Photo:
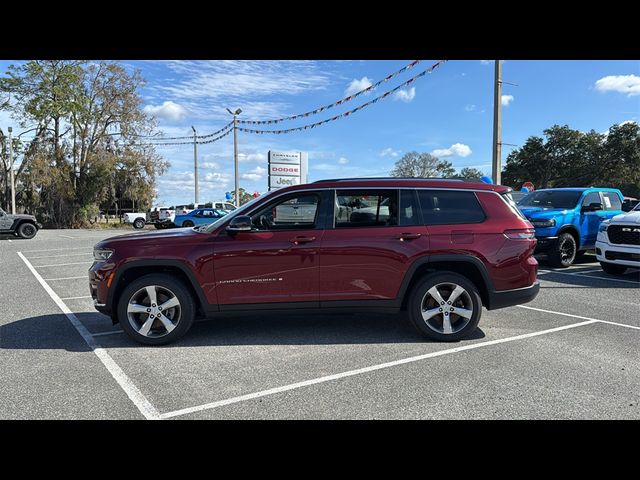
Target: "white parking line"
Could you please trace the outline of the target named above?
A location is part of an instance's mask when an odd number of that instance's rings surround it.
[[[91,248],[92,247],[88,247],[84,246],[86,247],[80,247],[60,248],[48,249],[34,250],[22,251],[23,254],[26,253],[47,252],[54,251],[81,250],[86,250]]]
[[[91,261],[85,261],[81,262],[73,262],[69,263],[53,264],[41,265],[37,265],[33,266],[36,268],[51,267],[63,266],[74,265],[89,264],[94,263]]]
[[[124,331],[122,330],[118,330],[114,331],[112,331],[97,333],[91,335],[94,337],[95,337],[111,335],[124,333]]]
[[[58,236],[61,237],[70,239],[74,239],[77,237],[75,237],[64,235],[59,234]]]
[[[72,254],[55,254],[55,257],[63,257],[84,256],[90,256],[94,253],[90,251],[88,252]],[[30,260],[45,258],[52,258],[52,256],[50,255],[45,255],[41,256],[30,256],[29,259]]]
[[[63,300],[69,300],[82,299],[86,299],[93,298],[90,296],[76,296],[74,297],[65,297],[60,299]]]
[[[44,279],[42,280],[49,281],[70,280],[75,279],[88,279],[88,275],[83,276],[66,277],[54,278]]]
[[[160,418],[165,419],[180,416],[205,410],[209,410],[224,406],[305,387],[379,370],[441,356],[498,344],[534,337],[600,322],[594,318],[586,321],[545,330],[511,337],[467,345],[398,360],[326,376],[269,389],[193,407],[186,408],[161,414]]]
[[[538,274],[546,274],[553,273],[551,274],[569,275],[582,277],[587,278],[595,278],[599,279],[615,281],[619,282],[635,284],[640,286],[640,282],[638,281],[625,280],[621,279],[600,276],[588,275],[582,275],[582,273],[589,273],[592,271],[586,272],[579,272],[575,273],[567,272],[562,272],[550,270],[540,270]]]
[[[146,419],[159,419],[160,415],[158,411],[147,399],[124,372],[116,363],[106,350],[98,345],[94,340],[91,334],[75,315],[45,281],[22,253],[18,251],[18,254],[34,276],[68,319],[91,349],[99,359],[126,394]]]

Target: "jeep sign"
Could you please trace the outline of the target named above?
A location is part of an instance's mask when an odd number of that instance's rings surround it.
[[[306,152],[286,152],[268,151],[269,178],[268,183],[269,190],[295,185],[308,182],[308,156]]]

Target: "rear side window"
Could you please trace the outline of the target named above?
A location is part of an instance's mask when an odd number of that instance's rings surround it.
[[[604,205],[603,206],[605,210],[622,210],[622,203],[619,197],[616,193],[612,192],[603,192]]]
[[[479,202],[473,192],[463,191],[418,190],[419,199],[424,221],[426,225],[437,225],[458,224],[479,223],[485,220],[485,215]]]
[[[336,192],[336,203],[334,211],[335,227],[338,228],[398,226],[398,190],[345,190]]]

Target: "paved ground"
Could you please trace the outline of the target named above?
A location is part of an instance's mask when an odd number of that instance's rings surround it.
[[[555,271],[542,264],[540,275],[542,289],[536,300],[524,306],[483,313],[479,332],[471,339],[453,344],[424,342],[401,317],[374,314],[228,317],[196,325],[182,341],[166,347],[142,347],[128,339],[108,318],[94,311],[89,295],[87,277],[93,243],[120,232],[80,230],[42,231],[31,241],[0,237],[0,379],[0,418],[53,418],[86,419],[100,418],[329,419],[427,418],[456,419],[501,418],[548,419],[564,418],[640,419],[640,275],[632,269],[622,276],[607,276],[591,256],[570,269]]]

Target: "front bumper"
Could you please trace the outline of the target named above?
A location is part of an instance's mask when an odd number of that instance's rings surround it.
[[[489,303],[487,307],[488,310],[493,310],[526,303],[531,301],[539,294],[540,285],[537,280],[532,286],[516,289],[501,291],[495,291],[489,292]]]
[[[640,246],[635,246],[613,245],[605,241],[600,240],[602,234],[598,234],[599,240],[596,242],[596,257],[599,262],[603,262],[631,267],[640,267]]]
[[[535,249],[534,254],[547,252],[555,247],[558,237],[556,236],[536,236],[537,242]]]

